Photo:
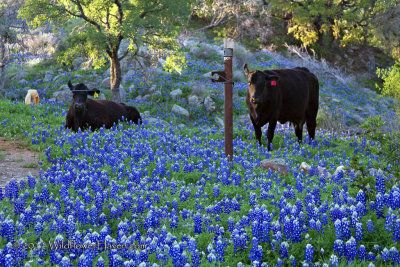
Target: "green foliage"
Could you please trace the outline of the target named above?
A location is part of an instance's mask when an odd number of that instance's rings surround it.
[[[176,72],[180,74],[181,74],[182,70],[187,66],[186,63],[186,59],[184,54],[182,53],[176,54],[174,54],[167,57],[166,60],[165,64],[163,65],[163,69],[168,72],[172,72],[170,73]]]
[[[380,153],[393,168],[395,172],[400,173],[400,132],[395,130],[391,132],[385,133],[382,129],[385,123],[380,116],[375,116],[367,119],[364,122],[361,126],[363,128],[367,131],[367,134],[372,140],[380,142],[381,148],[379,151]]]
[[[400,100],[400,62],[398,61],[391,67],[386,69],[378,68],[377,68],[376,72],[379,78],[383,79],[383,85],[381,89],[382,94],[396,98]]]
[[[24,5],[20,10],[20,16],[28,21],[31,25],[36,27],[51,23],[62,27],[67,24],[69,39],[64,43],[65,51],[60,54],[60,62],[69,63],[69,59],[79,54],[85,54],[95,61],[95,66],[99,67],[104,64],[104,57],[123,57],[118,54],[121,42],[124,38],[130,41],[128,49],[135,53],[142,45],[148,45],[153,48],[166,48],[167,45],[172,46],[176,43],[176,36],[190,11],[191,1],[183,0],[172,1],[162,0],[158,2],[142,0],[132,1],[106,0],[102,1],[96,0],[85,1],[81,0],[26,0]]]
[[[398,1],[392,0],[388,1],[384,0],[372,1],[359,0],[353,1],[325,0],[307,1],[307,5],[302,1],[293,1],[271,0],[269,4],[270,11],[276,16],[289,20],[287,29],[289,34],[291,34],[297,39],[301,41],[303,45],[321,49],[320,45],[324,42],[331,44],[334,39],[338,40],[340,44],[344,46],[352,43],[361,44],[369,43],[374,46],[385,48],[381,39],[377,38],[377,18],[381,16],[387,11],[398,5]]]
[[[385,123],[384,122],[380,116],[374,116],[366,119],[361,126],[361,128],[365,129],[367,132],[368,133],[369,133],[376,139],[380,137],[382,133],[382,127],[383,127]]]

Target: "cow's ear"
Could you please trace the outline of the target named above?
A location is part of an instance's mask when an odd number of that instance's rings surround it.
[[[74,88],[71,81],[69,79],[68,84],[68,86],[70,89],[71,90],[75,89]]]
[[[267,77],[266,75],[266,80],[270,81],[274,80],[275,81],[279,81],[280,77],[281,76],[275,75],[268,75]]]
[[[249,71],[247,63],[245,63],[244,66],[243,65],[245,75],[248,76],[250,73],[250,71]]]
[[[100,90],[99,90],[95,88],[93,89],[89,91],[88,90],[88,95],[93,96],[96,94],[99,94],[100,92]]]

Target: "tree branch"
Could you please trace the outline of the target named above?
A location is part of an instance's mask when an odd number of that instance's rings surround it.
[[[146,15],[150,13],[159,12],[163,10],[162,8],[156,6],[160,3],[157,1],[156,1],[153,6],[154,7],[152,7],[147,10],[142,11],[139,16],[139,18],[143,19]]]
[[[118,9],[118,15],[119,13],[118,20],[118,21],[121,26],[123,21],[124,15],[122,5],[120,1],[118,0],[114,0],[114,3],[117,5]]]
[[[117,59],[121,60],[125,58],[128,54],[129,53],[129,49],[126,49],[125,53],[120,57]]]
[[[109,21],[110,15],[110,8],[108,5],[106,15],[106,25],[107,29],[110,29],[110,25]]]
[[[71,15],[74,16],[79,17],[83,19],[93,25],[97,28],[97,30],[101,32],[101,26],[95,21],[86,16],[86,15],[84,12],[82,4],[81,4],[80,0],[70,0],[78,7],[79,13],[80,14],[75,14],[72,12],[71,12],[65,8],[65,11]]]

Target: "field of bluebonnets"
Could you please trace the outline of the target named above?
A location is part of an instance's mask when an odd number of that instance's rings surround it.
[[[377,138],[319,129],[316,140],[299,145],[296,141],[293,129],[285,125],[277,129],[272,153],[256,145],[252,127],[247,121],[239,120],[238,115],[247,114],[243,97],[246,91],[246,82],[235,83],[235,97],[234,156],[231,164],[224,157],[223,129],[200,107],[189,107],[190,119],[182,118],[170,112],[172,104],[188,105],[183,97],[172,102],[169,91],[179,88],[185,93],[196,84],[205,83],[219,108],[223,100],[221,84],[211,84],[202,74],[221,68],[220,57],[205,60],[187,54],[187,66],[180,75],[157,71],[145,70],[151,79],[144,84],[141,79],[143,73],[137,72],[128,78],[128,102],[149,113],[141,126],[124,123],[107,130],[74,133],[63,128],[67,105],[44,100],[37,106],[25,106],[17,101],[1,100],[0,136],[26,139],[34,150],[43,151],[40,176],[9,182],[0,193],[0,266],[237,266],[367,266],[400,265],[399,245],[400,237],[400,191],[398,183],[398,170],[382,152],[383,146]],[[362,92],[331,79],[321,79],[321,100],[324,109],[341,115],[345,125],[354,122],[354,114],[361,116],[380,116],[384,122],[395,116],[390,99],[378,99],[375,94]],[[250,64],[264,68],[291,67],[294,62],[260,51]],[[288,175],[257,167],[263,159],[283,158],[289,169]],[[149,84],[161,89],[161,94],[146,99],[136,98]],[[49,84],[40,79],[28,82],[42,95],[48,96]],[[78,72],[72,79],[90,79],[92,74]],[[306,172],[298,167],[304,161],[311,167]],[[68,80],[67,74],[58,81],[61,85]],[[366,104],[373,112],[364,114]]]

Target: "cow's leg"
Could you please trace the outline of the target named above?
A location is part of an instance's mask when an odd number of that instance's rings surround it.
[[[269,152],[271,149],[271,144],[274,136],[274,132],[276,127],[277,121],[271,121],[273,122],[269,122],[267,132],[267,146]]]
[[[302,143],[302,134],[304,122],[296,122],[295,124],[294,122],[295,132],[296,136],[297,136],[299,144],[300,143]]]
[[[310,137],[310,139],[315,139],[315,134],[316,126],[317,122],[316,124],[316,118],[307,118],[306,124],[307,126],[307,131]]]
[[[262,145],[261,140],[262,132],[261,127],[257,125],[251,116],[250,117],[250,118],[252,122],[254,129],[256,138],[258,141],[260,146]]]

